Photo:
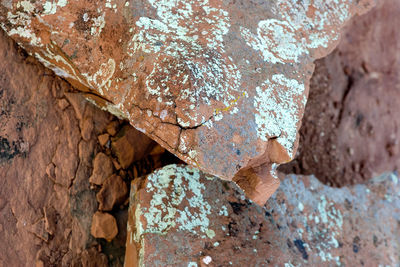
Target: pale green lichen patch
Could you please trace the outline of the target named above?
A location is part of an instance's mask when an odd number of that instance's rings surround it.
[[[266,80],[261,86],[256,88],[256,95],[254,101],[254,106],[257,112],[255,115],[255,119],[257,126],[257,131],[259,138],[265,141],[272,137],[277,137],[278,142],[285,148],[290,156],[293,156],[294,148],[293,148],[296,138],[298,124],[301,118],[301,110],[303,110],[306,103],[306,97],[304,93],[305,89],[304,85],[296,80],[287,78],[281,74],[274,74],[271,80]]]
[[[144,189],[147,195],[151,195],[150,202],[136,208],[140,210],[140,217],[144,220],[144,224],[136,228],[141,229],[142,234],[149,233],[166,234],[170,229],[174,228],[180,231],[186,231],[204,238],[208,237],[212,239],[215,235],[215,231],[209,228],[210,220],[207,216],[211,214],[211,206],[203,196],[205,190],[205,186],[200,180],[201,176],[200,171],[193,167],[170,165],[154,172],[148,176],[146,185]]]
[[[129,45],[129,53],[132,55],[143,52],[148,53],[156,53],[157,57],[153,65],[152,72],[145,79],[147,91],[153,97],[167,106],[181,108],[181,102],[189,104],[178,113],[177,123],[184,127],[194,126],[207,121],[214,112],[216,103],[221,103],[225,106],[229,106],[238,97],[241,78],[241,74],[231,58],[224,56],[225,51],[223,37],[229,30],[230,25],[228,13],[217,5],[207,0],[186,0],[164,1],[149,0],[150,5],[157,10],[158,20],[147,17],[140,17],[136,24],[138,30]],[[207,107],[209,113],[204,115],[204,110],[200,112],[201,107]],[[175,93],[178,86],[179,92]]]

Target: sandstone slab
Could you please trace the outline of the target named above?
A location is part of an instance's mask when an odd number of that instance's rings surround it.
[[[349,188],[337,189],[324,186],[314,177],[292,175],[283,180],[281,186],[262,208],[245,198],[242,191],[233,183],[224,181],[203,173],[192,167],[177,165],[169,165],[142,179],[135,180],[132,185],[128,224],[127,248],[125,266],[324,266],[395,266],[399,263],[400,229],[400,183],[397,173],[388,173],[372,180],[365,185],[358,185]]]
[[[0,26],[24,48],[57,74],[65,78],[74,86],[84,92],[87,98],[120,117],[128,119],[133,125],[186,162],[220,178],[232,180],[238,171],[246,175],[257,176],[259,189],[271,183],[276,165],[293,159],[297,146],[297,132],[306,102],[309,82],[313,69],[313,60],[327,54],[338,41],[341,27],[355,14],[366,11],[374,1],[370,0],[304,1],[226,1],[222,0],[212,1],[177,0],[172,3],[153,0],[110,0],[100,3],[89,1],[29,1],[14,0],[2,2],[0,10]],[[90,134],[91,125],[84,123],[84,139]]]

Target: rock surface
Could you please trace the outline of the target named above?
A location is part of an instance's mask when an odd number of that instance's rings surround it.
[[[4,32],[0,31],[0,241],[0,266],[30,266],[36,263],[40,266],[107,266],[106,261],[111,266],[123,266],[126,236],[127,205],[122,205],[114,208],[110,213],[117,219],[119,231],[115,239],[110,243],[104,240],[93,238],[90,234],[93,214],[97,211],[96,193],[102,188],[89,184],[89,178],[92,173],[95,155],[100,152],[117,162],[117,157],[113,155],[109,145],[102,146],[97,143],[97,136],[109,131],[107,125],[114,124],[117,134],[119,129],[128,124],[93,106],[79,94],[73,93],[73,88],[20,49]],[[153,142],[151,146],[156,153],[157,157],[145,155],[132,165],[132,169],[119,168],[118,173],[127,183],[134,178],[149,173],[154,169],[176,161],[170,153],[164,151]],[[85,140],[82,131],[83,127],[91,135],[89,141]],[[137,142],[149,139],[137,131]]]
[[[91,177],[89,178],[89,182],[98,185],[102,185],[107,178],[113,174],[113,164],[111,160],[108,156],[101,152],[95,156],[93,163],[93,171]]]
[[[247,200],[240,189],[232,182],[223,181],[203,173],[192,167],[179,165],[169,165],[142,179],[137,179],[132,183],[131,204],[129,211],[127,246],[125,266],[323,266],[396,266],[400,259],[400,182],[396,173],[389,173],[372,180],[365,185],[359,185],[349,188],[337,189],[324,186],[314,177],[292,175],[283,180],[281,186],[262,208]]]
[[[128,190],[126,184],[120,176],[114,174],[107,178],[104,183],[101,189],[97,194],[96,197],[99,204],[99,210],[107,211],[111,211],[114,207],[114,206],[122,204],[126,199],[128,194]]]
[[[85,141],[81,134],[80,121],[73,106],[64,93],[72,90],[70,85],[39,64],[36,60],[17,48],[16,44],[2,32],[0,32],[0,182],[0,266],[25,266],[36,262],[45,266],[68,266],[81,263],[82,253],[93,244],[94,240],[90,235],[91,216],[97,209],[95,193],[90,190],[88,179],[91,173],[93,156],[98,152],[94,134],[91,140]],[[83,101],[82,117],[91,118],[96,132],[105,127],[111,119],[110,115]]]
[[[329,183],[334,186],[342,186],[364,182],[386,171],[392,171],[400,168],[400,116],[398,107],[400,103],[400,32],[397,27],[400,23],[400,1],[394,0],[381,0],[375,8],[363,16],[357,17],[347,25],[343,32],[343,36],[339,45],[329,56],[316,62],[316,68],[310,86],[310,93],[300,133],[300,139],[299,154],[292,163],[285,167],[284,171],[300,174],[313,174],[325,183]]]
[[[116,220],[113,216],[108,213],[101,212],[97,211],[93,216],[91,228],[91,233],[94,237],[98,238],[102,238],[106,239],[109,243],[118,233],[118,229]]]
[[[287,162],[294,157],[297,145],[297,135],[307,96],[309,82],[313,69],[313,61],[327,54],[337,44],[341,27],[355,13],[363,12],[371,6],[374,0],[300,1],[228,1],[224,0],[210,1],[178,0],[172,5],[167,2],[152,0],[110,0],[100,3],[89,1],[43,1],[14,0],[2,2],[0,10],[0,26],[24,48],[57,74],[65,78],[75,87],[86,93],[86,97],[116,115],[129,119],[132,124],[188,163],[221,178],[232,180],[237,172],[241,171],[242,186],[251,189],[250,196],[272,182],[276,164]],[[82,137],[86,141],[93,125],[82,118]],[[242,178],[248,176],[257,176],[259,188],[252,188],[252,184]]]

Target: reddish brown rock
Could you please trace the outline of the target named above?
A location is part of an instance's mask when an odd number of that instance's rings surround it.
[[[93,247],[87,250],[86,250],[82,253],[82,257],[81,262],[83,267],[107,267],[109,266],[107,256],[102,253],[100,253]]]
[[[127,125],[124,126],[112,140],[111,145],[113,151],[117,157],[120,164],[122,168],[126,169],[135,161],[143,157],[150,152],[154,144],[151,139],[134,129],[133,129]]]
[[[0,266],[23,266],[39,264],[46,266],[70,266],[74,263],[81,263],[81,253],[90,246],[95,239],[90,235],[91,218],[97,207],[95,193],[91,191],[88,179],[91,174],[93,157],[99,151],[95,140],[87,141],[81,139],[80,122],[72,103],[65,97],[64,92],[73,90],[70,85],[55,75],[21,50],[15,43],[2,32],[0,32],[0,208]],[[109,114],[94,107],[86,101],[82,101],[84,113],[93,112],[93,134],[101,134],[110,120]],[[75,94],[78,99],[84,100],[83,96]]]
[[[116,115],[128,119],[130,123],[186,162],[221,178],[231,180],[239,170],[265,166],[263,181],[273,179],[270,173],[271,165],[286,162],[294,157],[297,145],[297,132],[303,112],[314,60],[327,54],[337,42],[341,28],[352,15],[366,11],[374,0],[302,1],[209,1],[179,0],[173,6],[161,1],[149,0],[92,2],[88,1],[78,2],[61,1],[57,2],[13,0],[2,4],[0,23],[4,30],[31,54],[83,92],[87,98]],[[129,154],[125,163],[131,162]]]
[[[104,146],[108,143],[109,139],[109,134],[105,133],[106,134],[99,135],[98,138],[99,142],[101,146]]]
[[[397,233],[400,229],[400,181],[396,173],[388,173],[372,180],[366,184],[342,189],[331,188],[322,184],[314,177],[290,176],[283,180],[280,187],[262,208],[246,198],[243,193],[234,183],[220,180],[188,166],[169,165],[142,179],[136,179],[132,184],[128,223],[128,230],[125,266],[329,266],[396,266],[400,255],[400,237]]]
[[[107,178],[104,182],[101,189],[97,194],[96,197],[99,204],[99,210],[108,211],[112,210],[114,206],[119,205],[123,203],[127,197],[128,191],[127,187],[125,183],[120,176],[114,174]]]
[[[107,240],[109,242],[118,234],[118,230],[116,221],[114,217],[108,213],[98,212],[96,212],[93,216],[91,228],[91,234],[96,238],[103,238]]]
[[[400,1],[394,0],[381,0],[375,9],[362,16],[354,18],[346,27],[339,45],[329,56],[316,62],[316,69],[311,82],[309,101],[307,105],[300,135],[300,142],[299,153],[294,161],[285,168],[285,172],[294,172],[300,174],[313,174],[324,182],[336,186],[342,186],[366,182],[372,177],[387,171],[392,171],[400,168],[400,115],[397,108],[400,104],[400,66],[399,62],[400,32],[397,27],[400,23]]]
[[[119,123],[117,121],[113,121],[109,123],[106,128],[107,132],[112,136],[115,136],[118,131]]]
[[[91,176],[89,179],[90,183],[96,184],[98,185],[102,185],[107,178],[113,173],[113,165],[112,161],[108,156],[101,152],[99,153],[98,153],[94,159],[93,164],[93,171]]]

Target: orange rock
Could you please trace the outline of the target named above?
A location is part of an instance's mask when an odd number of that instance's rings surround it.
[[[57,99],[57,103],[61,110],[63,110],[69,106],[69,104],[67,100],[63,98],[58,100]]]
[[[99,185],[103,184],[104,180],[110,176],[113,172],[113,166],[112,161],[108,156],[101,152],[96,155],[96,156],[93,162],[93,170],[92,175],[89,179],[89,182],[95,184]]]
[[[109,123],[106,128],[107,132],[112,136],[113,136],[117,133],[119,124],[117,121],[113,121]]]
[[[128,125],[126,125],[118,132],[117,136],[114,137],[111,144],[113,152],[115,153],[122,168],[126,169],[135,161],[141,159],[151,151],[155,143],[149,138],[143,134]]]
[[[99,135],[98,138],[99,142],[101,146],[105,146],[107,143],[109,139],[109,134],[105,133],[106,134]]]
[[[97,194],[96,197],[99,204],[99,210],[107,211],[111,211],[113,208],[115,206],[123,203],[127,196],[128,192],[127,186],[121,177],[114,174],[107,178],[104,182],[101,189]]]
[[[298,141],[297,136],[307,99],[310,79],[314,68],[313,61],[328,54],[338,42],[342,26],[353,16],[367,11],[378,0],[294,1],[277,0],[273,1],[238,1],[227,4],[224,0],[202,1],[179,0],[176,6],[163,4],[159,1],[138,0],[120,4],[86,2],[84,11],[78,1],[63,1],[52,4],[44,0],[38,0],[26,5],[14,0],[0,10],[0,22],[2,29],[44,64],[66,79],[89,99],[105,110],[125,119],[187,163],[226,180],[232,180],[240,169],[253,167],[249,162],[265,154],[263,165],[268,170],[272,164],[285,163],[295,157]],[[123,137],[114,144],[122,167],[126,169],[140,154],[136,144],[129,143]],[[113,137],[118,132],[118,122],[114,122],[106,129]],[[80,120],[83,113],[78,102],[72,103]],[[280,146],[269,146],[270,141],[275,142]],[[84,12],[87,16],[78,15]]]
[[[107,240],[109,242],[118,234],[118,230],[116,221],[114,217],[108,213],[98,212],[97,212],[93,215],[91,229],[91,234],[96,238],[103,238]]]
[[[111,143],[111,144],[113,151],[117,157],[120,164],[122,168],[126,168],[130,166],[133,162],[134,158],[134,149],[132,145],[128,140],[126,136],[122,136],[122,137],[117,139]]]

